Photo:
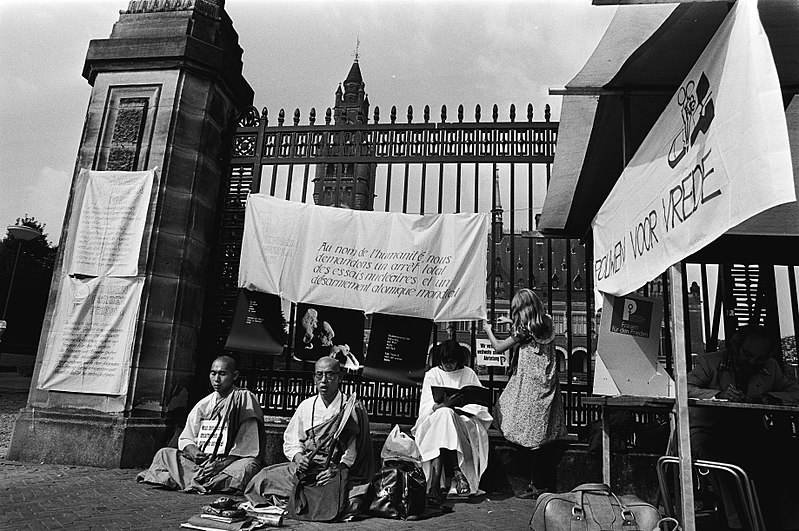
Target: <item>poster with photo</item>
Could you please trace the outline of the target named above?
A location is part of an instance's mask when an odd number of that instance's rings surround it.
[[[427,356],[434,324],[432,320],[420,318],[376,313],[372,315],[372,324],[364,371],[364,376],[380,380],[402,383],[417,383],[422,380],[426,365]]]
[[[364,312],[313,304],[299,303],[297,307],[294,340],[294,357],[300,360],[314,363],[323,356],[334,356],[341,362],[343,369],[358,370],[363,365]]]
[[[284,322],[280,298],[276,295],[257,292],[239,288],[237,303],[230,332],[225,347],[226,349],[259,353],[267,355],[280,355],[283,351],[283,346],[285,341]]]

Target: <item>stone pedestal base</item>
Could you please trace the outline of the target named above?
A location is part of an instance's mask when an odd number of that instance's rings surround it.
[[[95,466],[111,468],[143,468],[148,467],[155,452],[160,448],[168,445],[175,432],[176,421],[170,419],[152,418],[127,418],[115,415],[84,414],[67,411],[57,411],[26,408],[21,413],[15,424],[8,458],[12,460]]]

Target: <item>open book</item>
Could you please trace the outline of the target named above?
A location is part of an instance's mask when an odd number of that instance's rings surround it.
[[[434,402],[441,403],[445,398],[453,395],[460,394],[460,398],[455,401],[452,406],[461,406],[469,404],[476,404],[490,407],[493,403],[492,391],[485,387],[474,385],[469,385],[459,389],[455,388],[439,386],[431,386]]]

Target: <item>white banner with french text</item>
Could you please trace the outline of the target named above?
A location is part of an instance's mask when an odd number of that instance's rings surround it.
[[[739,223],[771,207],[796,200],[783,98],[768,40],[760,22],[756,0],[738,0],[627,166],[592,222],[594,245],[594,275],[597,289],[608,294],[623,295],[636,290],[671,266],[704,247]]]
[[[288,201],[261,194],[251,194],[247,200],[239,276],[239,287],[278,295],[287,300],[360,310],[369,313],[382,313],[432,319],[437,321],[482,319],[486,317],[485,296],[488,214],[454,214],[420,215],[350,210]]]
[[[38,388],[54,391],[120,396],[127,393],[130,375],[133,346],[144,278],[103,277],[80,279],[63,276],[60,288],[39,375]]]
[[[83,190],[83,197],[79,204],[77,226],[67,265],[67,274],[76,275],[99,276],[103,275],[132,277],[139,275],[139,259],[156,170],[138,171],[91,171],[83,169],[79,175],[77,189]]]

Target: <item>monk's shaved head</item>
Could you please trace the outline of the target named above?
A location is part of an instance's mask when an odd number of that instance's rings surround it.
[[[340,363],[337,359],[327,356],[326,356],[319,359],[315,364],[315,371],[323,371],[327,370],[336,371],[340,371],[341,369]]]
[[[220,362],[224,364],[227,369],[231,372],[237,371],[237,364],[234,358],[228,355],[221,355],[215,358],[214,362]]]

